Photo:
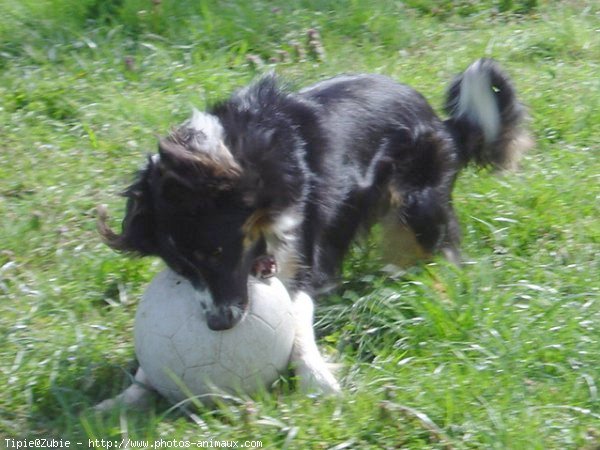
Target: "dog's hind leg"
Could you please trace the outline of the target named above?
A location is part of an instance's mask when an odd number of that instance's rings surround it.
[[[428,189],[413,193],[399,206],[391,207],[381,221],[382,227],[382,249],[383,257],[386,262],[402,268],[411,266],[421,261],[427,261],[439,252],[448,260],[453,263],[459,265],[461,259],[459,250],[460,236],[460,228],[450,201],[441,196],[433,189]]]
[[[329,366],[320,353],[316,343],[313,327],[313,316],[314,306],[312,298],[304,292],[300,291],[293,298],[295,320],[296,324],[294,344],[291,359],[302,391],[308,393],[314,393],[335,394],[340,392],[340,388],[339,384],[334,376],[330,371]]]
[[[156,395],[156,391],[153,390],[147,377],[142,368],[139,367],[134,377],[133,383],[120,394],[113,398],[107,399],[97,404],[94,408],[95,411],[103,412],[112,410],[116,407],[121,406],[126,408],[142,410],[146,409],[150,406],[152,398]]]

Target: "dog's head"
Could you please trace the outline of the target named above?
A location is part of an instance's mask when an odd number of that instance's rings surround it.
[[[121,234],[116,234],[106,225],[106,213],[99,214],[99,230],[106,243],[116,250],[161,257],[171,268],[185,277],[194,285],[208,284],[214,303],[207,310],[207,320],[210,328],[216,330],[232,328],[243,315],[248,303],[247,280],[254,260],[265,251],[263,227],[268,226],[268,213],[257,202],[260,181],[258,175],[235,159],[224,142],[223,129],[217,118],[209,114],[194,111],[193,117],[159,142],[159,153],[148,159],[147,165],[140,173],[136,182],[125,191],[127,206]]]

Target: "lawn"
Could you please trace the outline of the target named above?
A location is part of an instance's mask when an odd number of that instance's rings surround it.
[[[17,439],[47,438],[82,449],[132,438],[131,448],[141,448],[144,441],[261,441],[263,448],[358,448],[600,449],[600,181],[600,9],[597,1],[489,0],[480,2],[419,0],[362,2],[351,0],[258,1],[126,0],[0,0],[0,448],[16,448]],[[137,301],[147,283],[164,267],[159,260],[135,260],[115,253],[101,243],[95,228],[95,206],[107,203],[116,226],[124,208],[119,194],[156,145],[156,138],[187,117],[191,109],[223,97],[265,71],[273,70],[299,86],[343,72],[384,73],[419,89],[440,112],[444,91],[452,77],[481,55],[496,58],[511,75],[531,117],[530,126],[537,142],[517,172],[495,176],[482,171],[466,170],[458,181],[454,199],[463,227],[465,266],[459,269],[439,259],[390,277],[378,258],[377,233],[355,247],[346,263],[343,283],[335,293],[320,300],[316,327],[321,348],[337,363],[344,393],[340,398],[305,397],[295,390],[293,378],[283,376],[273,393],[256,398],[241,398],[214,409],[200,409],[190,416],[159,399],[149,412],[120,411],[96,415],[90,407],[129,385],[135,364],[132,327]],[[306,39],[311,28],[319,31],[318,46]]]

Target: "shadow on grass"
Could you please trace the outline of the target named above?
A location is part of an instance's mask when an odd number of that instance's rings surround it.
[[[118,405],[108,411],[100,412],[93,410],[94,406],[105,399],[114,397],[131,384],[138,364],[134,360],[125,367],[116,365],[103,365],[96,360],[83,361],[76,367],[66,359],[60,363],[65,368],[52,383],[36,386],[33,392],[34,403],[29,419],[29,433],[14,436],[15,439],[32,439],[41,438],[68,441],[76,448],[96,448],[101,445],[95,440],[116,441],[115,448],[124,439],[152,442],[160,437],[160,430],[168,429],[172,431],[185,427],[199,418],[218,421],[222,423],[243,422],[248,407],[251,412],[255,403],[274,406],[284,397],[289,397],[296,389],[296,381],[291,370],[280,377],[269,391],[260,392],[250,397],[227,396],[212,406],[205,406],[193,399],[174,405],[158,394],[154,395],[148,408],[139,410]]]
[[[82,448],[79,444],[91,447],[89,439],[121,439],[124,434],[146,438],[155,427],[150,425],[171,417],[175,420],[183,415],[176,410],[172,410],[169,403],[157,395],[148,409],[143,411],[129,410],[117,407],[110,411],[100,413],[93,410],[93,406],[105,399],[115,396],[131,384],[137,363],[133,361],[126,366],[104,365],[100,361],[78,360],[79,364],[75,367],[66,359],[59,363],[58,375],[54,380],[36,385],[32,392],[33,402],[29,419],[29,433],[25,436],[19,434],[18,439],[50,438],[68,440],[77,448]],[[122,421],[126,413],[126,422]]]

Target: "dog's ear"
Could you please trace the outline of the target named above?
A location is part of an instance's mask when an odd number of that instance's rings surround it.
[[[161,161],[167,169],[177,173],[179,178],[201,175],[223,179],[237,179],[241,173],[241,168],[223,141],[224,131],[217,117],[194,109],[192,117],[169,135],[159,141],[159,152]]]
[[[107,224],[107,214],[106,207],[102,206],[98,207],[98,220],[97,224],[98,230],[104,242],[113,249],[120,251],[137,253],[144,256],[156,254],[157,248],[155,237],[155,227],[152,214],[150,194],[146,186],[149,169],[148,167],[136,182],[125,191],[124,195],[127,199],[126,213],[122,223],[122,234],[117,234]]]

